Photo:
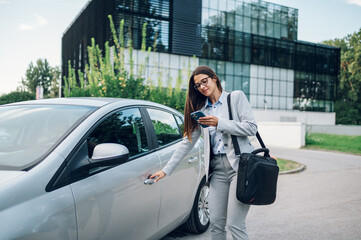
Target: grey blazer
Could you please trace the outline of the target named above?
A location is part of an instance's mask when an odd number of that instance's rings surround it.
[[[218,118],[218,125],[216,131],[221,132],[223,140],[225,152],[232,168],[237,172],[238,168],[238,160],[236,159],[232,141],[231,134],[237,137],[240,149],[242,153],[248,153],[253,151],[253,147],[249,141],[248,136],[254,136],[257,132],[257,126],[249,103],[245,95],[242,91],[234,91],[231,95],[231,105],[232,115],[234,120],[229,120],[228,101],[223,102],[221,108],[221,117]],[[166,165],[162,170],[166,175],[170,176],[180,162],[184,157],[194,146],[201,134],[203,135],[204,141],[204,166],[206,174],[206,181],[208,181],[209,168],[210,162],[210,155],[211,149],[209,137],[209,132],[208,128],[203,128],[199,126],[197,129],[192,132],[192,142],[186,137],[183,138],[180,145],[174,153]],[[207,115],[209,115],[209,110],[204,107],[201,110]],[[229,93],[225,92],[227,98]]]

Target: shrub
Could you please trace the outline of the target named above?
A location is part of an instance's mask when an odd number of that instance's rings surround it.
[[[110,25],[113,36],[114,46],[110,47],[108,42],[105,43],[104,52],[101,51],[94,38],[91,41],[91,45],[87,47],[88,53],[88,63],[86,64],[84,72],[78,71],[77,75],[69,60],[68,65],[68,75],[63,77],[65,85],[63,91],[65,97],[91,96],[96,97],[112,97],[127,98],[147,100],[163,104],[176,109],[182,113],[184,110],[184,105],[186,97],[186,91],[180,88],[183,75],[186,79],[190,74],[190,66],[188,66],[188,72],[179,71],[176,81],[176,86],[173,90],[171,86],[171,78],[168,79],[167,87],[162,86],[161,77],[163,73],[162,70],[158,70],[158,84],[156,87],[150,79],[145,79],[145,69],[149,62],[149,57],[152,47],[146,47],[146,34],[147,23],[144,24],[142,34],[143,39],[141,49],[145,57],[143,62],[140,62],[136,73],[134,66],[133,49],[131,40],[130,38],[126,44],[123,36],[124,20],[120,22],[119,38],[117,35],[112,18],[109,14]],[[129,62],[130,64],[128,71],[125,66],[125,49],[127,45]],[[114,50],[113,58],[112,60],[110,52]],[[152,49],[155,50],[155,42]]]
[[[16,91],[0,96],[0,105],[5,104],[16,102],[31,100],[35,100],[35,94],[30,93],[25,91]]]

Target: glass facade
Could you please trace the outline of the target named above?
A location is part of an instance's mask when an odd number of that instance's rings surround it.
[[[335,94],[336,90],[335,87],[337,79],[337,76],[309,73],[311,72],[295,71],[294,88],[294,99],[293,108],[296,109],[310,111],[315,111],[330,112],[334,111],[333,105],[333,101],[335,98]]]
[[[222,29],[233,30],[245,33],[251,33],[256,35],[293,40],[297,40],[298,10],[293,8],[283,6],[258,0],[202,0],[202,20],[201,25],[205,28],[209,27]]]
[[[213,60],[212,59],[200,58],[198,63],[201,65],[207,65],[216,71],[218,76],[221,81],[223,88],[227,91],[231,91],[236,89],[240,89],[247,95],[249,95],[250,87],[250,64],[245,64],[227,61]]]
[[[83,69],[87,60],[86,46],[90,45],[91,36],[95,38],[100,47],[104,46],[105,41],[113,42],[107,15],[112,14],[115,26],[118,32],[120,21],[124,19],[124,40],[131,43],[135,49],[141,49],[143,24],[147,22],[146,35],[146,46],[156,47],[156,53],[151,54],[146,73],[147,81],[168,83],[170,78],[173,86],[179,76],[187,67],[184,62],[198,63],[212,67],[221,79],[223,87],[229,91],[240,89],[248,96],[252,107],[284,110],[333,111],[333,103],[336,96],[336,85],[340,59],[340,49],[323,45],[299,41],[297,40],[298,10],[293,8],[258,0],[92,0],[67,30],[62,39],[63,76],[67,74],[68,59],[75,69]],[[137,50],[135,68],[145,60],[142,52]],[[187,81],[184,77],[181,87],[187,87]]]
[[[149,55],[149,62],[148,62],[144,77],[149,84],[151,82],[155,85],[161,84],[163,86],[168,87],[168,85],[175,87],[178,85],[185,90],[188,86],[188,81],[187,76],[190,75],[190,70],[196,68],[199,64],[199,59],[187,56],[186,56],[156,52],[151,52]],[[146,53],[139,50],[133,50],[133,57],[138,60],[134,66],[135,73],[137,69],[141,63],[142,64],[145,57]],[[130,63],[129,58],[125,58],[125,64],[128,71],[130,68]],[[127,51],[125,51],[125,56],[129,55]]]
[[[144,23],[147,23],[146,32],[146,46],[155,46],[158,52],[169,52],[169,32],[170,10],[170,4],[169,0],[115,0],[115,7],[114,22],[118,31],[120,20],[124,20],[124,40],[127,44],[131,38],[134,49],[141,49],[142,39],[142,31]]]
[[[333,111],[333,101],[335,97],[335,87],[339,65],[339,49],[326,46],[303,42],[297,40],[298,11],[295,9],[257,0],[202,0],[201,41],[202,45],[200,63],[211,66],[217,73],[223,81],[226,90],[242,89],[248,97],[253,108],[264,108],[285,110]]]

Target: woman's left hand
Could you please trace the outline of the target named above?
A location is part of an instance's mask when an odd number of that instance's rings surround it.
[[[218,118],[212,115],[207,115],[207,116],[199,118],[198,122],[205,125],[210,126],[217,126],[218,122]]]

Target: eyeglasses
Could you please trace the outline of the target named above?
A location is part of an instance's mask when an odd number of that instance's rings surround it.
[[[204,86],[208,84],[208,78],[210,77],[205,77],[207,78],[203,78],[200,82],[200,83],[194,85],[194,88],[197,90],[202,86],[200,85]]]

